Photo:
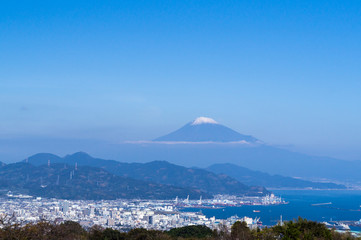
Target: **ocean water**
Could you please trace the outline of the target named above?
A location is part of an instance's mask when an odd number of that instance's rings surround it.
[[[200,211],[208,217],[214,216],[219,219],[225,219],[231,216],[237,215],[240,217],[246,216],[254,218],[259,216],[264,225],[274,225],[279,221],[281,214],[284,221],[285,220],[290,220],[297,219],[299,216],[307,219],[321,222],[326,221],[357,221],[361,219],[361,191],[333,190],[273,190],[274,194],[280,196],[288,202],[290,203],[285,205],[265,206],[254,206],[228,207],[221,209],[184,209],[184,211]],[[311,204],[328,203],[330,202],[333,204],[325,205],[320,205],[316,206]],[[253,212],[253,210],[258,210],[261,212]]]

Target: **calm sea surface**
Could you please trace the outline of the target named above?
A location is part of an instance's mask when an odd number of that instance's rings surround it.
[[[288,202],[290,203],[286,205],[266,206],[253,206],[231,207],[227,207],[223,209],[184,209],[184,211],[201,211],[208,217],[216,216],[216,218],[223,219],[236,215],[240,217],[246,216],[254,218],[259,216],[264,225],[275,225],[282,214],[283,220],[290,220],[300,217],[317,221],[344,221],[348,220],[353,221],[361,220],[361,191],[331,190],[319,191],[313,190],[274,190],[275,195],[280,196]],[[315,206],[311,204],[328,203],[331,202],[332,204]],[[260,210],[260,212],[253,212],[253,210]]]

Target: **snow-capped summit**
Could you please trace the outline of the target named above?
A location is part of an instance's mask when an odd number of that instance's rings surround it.
[[[206,117],[199,117],[195,119],[191,124],[192,125],[207,124],[217,124],[219,123],[214,120],[214,119]]]
[[[189,143],[204,142],[224,142],[254,143],[258,142],[258,140],[252,136],[246,135],[241,134],[227,127],[220,124],[211,118],[205,117],[198,117],[198,118],[179,129],[164,136],[158,138],[153,141],[160,142],[180,142],[184,143],[191,142]]]

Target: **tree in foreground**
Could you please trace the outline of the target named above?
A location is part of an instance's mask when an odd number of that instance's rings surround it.
[[[214,232],[209,228],[205,226],[199,225],[195,225],[191,226],[187,226],[179,228],[174,228],[167,232],[173,238],[211,238],[214,234]]]
[[[340,233],[334,230],[328,229],[324,224],[299,218],[297,220],[286,222],[282,225],[262,229],[250,230],[245,222],[238,222],[234,223],[230,230],[224,225],[220,225],[218,231],[213,231],[209,228],[205,226],[188,226],[179,228],[175,228],[169,231],[148,230],[140,228],[133,229],[126,233],[110,228],[105,229],[96,225],[87,230],[83,229],[79,223],[69,221],[59,224],[43,221],[36,223],[23,226],[16,224],[10,224],[11,217],[0,219],[0,240],[96,240],[193,240],[197,239],[218,240],[312,240],[346,240],[361,239],[353,236],[349,233]]]

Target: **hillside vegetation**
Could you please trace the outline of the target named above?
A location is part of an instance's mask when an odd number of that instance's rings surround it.
[[[350,233],[339,233],[334,230],[329,230],[323,224],[300,218],[298,220],[287,222],[282,226],[278,225],[270,228],[250,230],[244,222],[237,222],[229,229],[223,226],[218,230],[212,230],[204,226],[190,226],[172,229],[169,231],[163,231],[140,229],[133,229],[126,233],[109,228],[104,229],[98,226],[94,226],[89,229],[83,229],[77,222],[68,221],[58,224],[43,221],[35,224],[28,224],[24,226],[11,224],[7,224],[5,220],[0,218],[0,239],[9,240],[47,240],[51,239],[66,240],[183,240],[187,239],[230,240],[256,240],[277,239],[292,240],[300,239],[304,240],[308,239],[329,240],[361,239],[352,236]]]

